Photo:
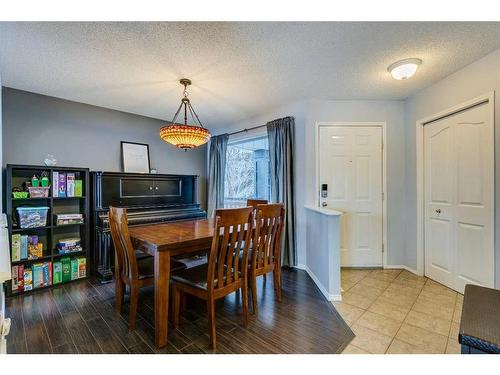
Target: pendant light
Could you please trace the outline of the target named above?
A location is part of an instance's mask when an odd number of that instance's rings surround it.
[[[208,142],[211,136],[209,131],[202,125],[188,98],[187,86],[191,85],[191,80],[184,78],[179,81],[184,86],[183,97],[181,103],[175,114],[171,124],[165,126],[160,129],[160,136],[162,140],[186,151],[190,149],[198,147]],[[177,118],[182,109],[184,113],[184,124],[176,123]],[[188,112],[193,120],[193,125],[188,125]]]

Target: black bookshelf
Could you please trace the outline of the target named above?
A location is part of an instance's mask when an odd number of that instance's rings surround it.
[[[89,169],[57,166],[12,165],[7,164],[5,174],[5,186],[4,205],[8,219],[9,247],[12,266],[21,265],[30,267],[34,263],[53,262],[65,257],[73,258],[80,257],[86,257],[86,275],[89,275],[89,247],[90,243],[89,232],[90,213],[89,200]],[[44,245],[43,256],[36,259],[22,259],[18,261],[12,261],[12,234],[38,235]],[[43,172],[49,172],[51,188],[48,197],[40,198],[12,198],[12,187],[21,187],[23,182],[30,179],[34,174],[38,176]],[[72,197],[53,197],[53,172],[74,173],[77,180],[82,180],[82,196]],[[16,223],[16,208],[23,206],[30,206],[35,207],[44,206],[48,207],[47,226],[34,228],[20,228]],[[56,248],[59,238],[80,236],[82,251],[65,254],[60,254]],[[78,224],[57,225],[54,214],[68,214],[71,213],[82,213],[84,223]],[[26,291],[12,291],[12,286],[10,281],[6,286],[6,295],[17,295],[45,289],[49,287],[60,285],[64,283],[36,288]],[[79,278],[68,282],[73,282]]]

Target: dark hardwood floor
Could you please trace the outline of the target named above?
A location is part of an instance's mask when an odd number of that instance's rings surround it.
[[[120,319],[114,316],[114,284],[98,284],[91,280],[84,280],[22,296],[8,298],[6,302],[7,316],[12,318],[11,331],[7,338],[8,353],[209,353],[208,342],[207,317],[204,304],[200,301],[190,299],[178,329],[169,329],[168,346],[158,351],[154,346],[154,335],[153,288],[146,288],[140,293],[137,329],[132,332],[128,330],[127,320],[129,307],[127,296]],[[325,300],[313,282],[304,271],[283,269],[283,301],[279,304],[275,299],[271,276],[264,282],[261,277],[259,284],[259,317],[251,316],[247,329],[241,325],[241,305],[239,296],[233,294],[220,301],[217,306],[217,353],[339,353],[350,342],[354,335],[329,302]]]

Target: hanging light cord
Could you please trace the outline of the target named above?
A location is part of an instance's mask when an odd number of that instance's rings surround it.
[[[197,122],[201,128],[204,128],[199,118],[191,104],[189,98],[188,100],[187,84],[184,84],[183,98],[181,99],[181,103],[176,112],[172,121],[172,124],[175,124],[175,122],[183,106],[184,106],[184,125],[188,126],[187,121],[187,115],[188,109],[191,116],[195,123]]]

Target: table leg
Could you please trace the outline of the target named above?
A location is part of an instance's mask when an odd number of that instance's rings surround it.
[[[155,343],[158,348],[166,347],[168,334],[169,289],[170,273],[170,253],[167,251],[159,251],[155,253],[154,260],[155,286]]]

